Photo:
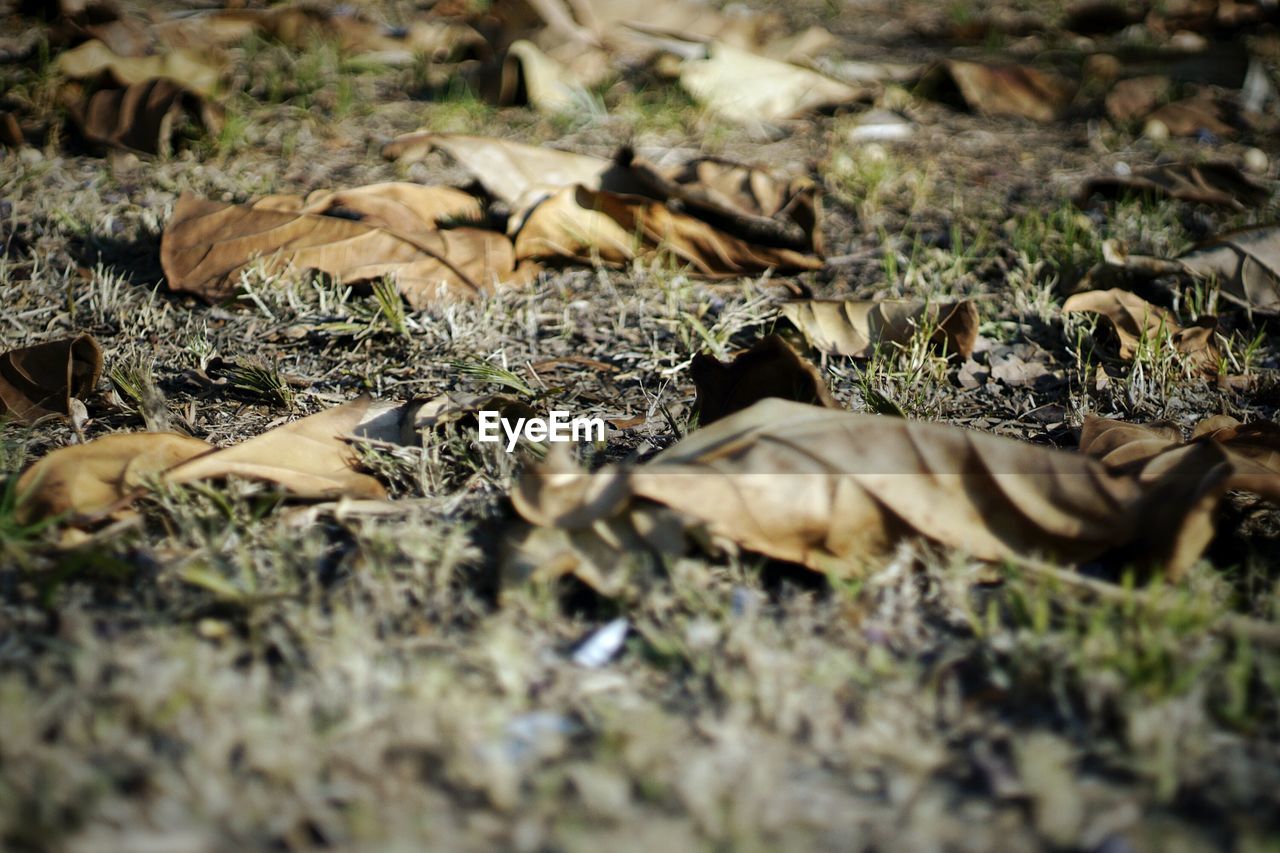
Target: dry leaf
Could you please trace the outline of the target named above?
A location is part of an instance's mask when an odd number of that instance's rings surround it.
[[[842,408],[831,395],[818,369],[800,356],[778,335],[769,335],[735,356],[732,362],[726,364],[707,354],[695,354],[690,366],[690,373],[697,391],[695,406],[700,426],[704,426],[750,406],[763,399],[773,397],[837,409]]]
[[[1109,117],[1115,121],[1125,123],[1139,120],[1150,114],[1170,90],[1172,86],[1172,80],[1166,75],[1147,75],[1117,81],[1105,97],[1105,108]]]
[[[434,222],[411,234],[347,219],[199,200],[183,194],[162,236],[160,260],[171,288],[213,300],[229,297],[238,288],[242,271],[259,262],[270,274],[289,269],[316,269],[348,283],[392,277],[409,303],[417,309],[441,298],[468,297],[490,292],[499,284],[515,279],[515,266],[511,243],[503,234],[475,228],[433,229]]]
[[[661,166],[624,148],[617,157],[619,165],[628,168],[648,196],[669,203],[675,202],[708,223],[745,239],[807,252],[822,254],[822,237],[820,228],[821,202],[816,184],[806,178],[786,180],[760,168],[716,157],[698,157],[674,166]]]
[[[8,111],[0,111],[0,145],[11,148],[20,148],[27,145],[26,135],[16,115]]]
[[[131,150],[140,153],[167,156],[170,152],[173,138],[184,118],[199,124],[207,135],[216,135],[222,127],[222,110],[169,79],[157,78],[120,88],[98,89],[85,100],[74,100],[68,107],[69,114],[83,137],[90,142]]]
[[[1132,361],[1143,345],[1154,346],[1166,339],[1196,367],[1206,373],[1217,374],[1219,366],[1220,354],[1214,338],[1216,323],[1210,319],[1206,324],[1183,328],[1171,312],[1147,302],[1135,294],[1121,289],[1087,291],[1075,294],[1067,299],[1063,306],[1064,312],[1081,312],[1098,314],[1107,320],[1118,341],[1120,358]]]
[[[55,414],[67,417],[71,416],[71,398],[83,399],[92,392],[101,375],[103,364],[101,348],[91,335],[81,335],[12,350],[0,355],[0,420],[11,418],[21,423],[29,424],[47,415]]]
[[[1173,136],[1195,136],[1202,133],[1208,133],[1225,138],[1235,136],[1235,128],[1229,123],[1232,117],[1228,105],[1212,95],[1198,95],[1193,97],[1163,105],[1151,113],[1147,118],[1147,122],[1159,122]]]
[[[972,354],[978,331],[978,311],[972,302],[936,303],[908,300],[798,300],[783,303],[782,312],[802,332],[813,347],[825,353],[863,358],[870,357],[879,345],[907,345],[922,327],[932,328],[931,344],[966,359]]]
[[[1180,275],[1216,281],[1222,297],[1260,314],[1269,315],[1280,314],[1280,226],[1271,224],[1224,233],[1173,260],[1129,254],[1122,245],[1114,241],[1104,242],[1104,262],[1090,271],[1086,280],[1104,280],[1118,271],[1146,278],[1169,275]]]
[[[626,193],[640,190],[629,170],[608,159],[493,138],[419,131],[397,137],[384,147],[383,154],[389,158],[404,160],[420,159],[433,149],[444,150],[477,180],[491,196],[506,203],[512,211],[524,210],[561,188],[574,185]]]
[[[516,237],[516,258],[619,264],[665,251],[700,275],[718,277],[758,274],[771,269],[784,273],[819,268],[823,262],[813,254],[748,242],[647,198],[595,191],[582,187],[570,187],[556,193],[532,209]]]
[[[1220,493],[1222,452],[1208,446],[1175,459],[1150,484],[1114,474],[1089,457],[941,424],[829,410],[771,398],[697,431],[643,466],[605,468],[592,474],[545,467],[529,470],[511,494],[516,508],[528,522],[587,535],[597,525],[624,522],[640,498],[677,510],[689,523],[704,525],[711,534],[768,556],[846,575],[859,573],[906,537],[922,537],[989,561],[1034,553],[1065,560],[1090,559],[1125,545],[1176,575],[1197,558],[1213,529],[1206,519]]]
[[[544,53],[532,42],[521,39],[510,45],[500,65],[496,89],[491,100],[499,106],[527,104],[542,112],[553,114],[570,110],[580,103],[592,80],[574,73],[571,69]]]
[[[1043,123],[1059,118],[1070,103],[1076,91],[1076,85],[1067,79],[1053,73],[1022,65],[991,65],[947,59],[925,75],[924,86],[937,92],[945,89],[949,79],[971,110],[985,116],[1016,116]]]
[[[295,49],[304,50],[318,42],[334,42],[346,54],[360,61],[392,65],[410,65],[420,55],[436,62],[461,58],[471,52],[487,52],[487,44],[480,34],[468,26],[439,20],[416,20],[401,28],[385,27],[348,12],[328,12],[320,9],[296,6],[280,6],[270,9],[222,9],[174,13],[154,27],[157,37],[167,44],[177,47],[234,46],[253,34],[275,39]]]
[[[866,90],[831,78],[811,70],[714,42],[706,47],[705,55],[685,60],[680,66],[679,81],[691,96],[713,113],[726,120],[750,126],[773,123],[854,102],[868,94]]]
[[[176,49],[160,55],[124,57],[118,55],[101,42],[94,40],[59,54],[55,61],[55,70],[72,79],[87,80],[97,78],[106,71],[123,87],[157,78],[167,78],[200,95],[211,96],[217,92],[223,66],[193,51]]]
[[[332,216],[354,220],[370,226],[413,234],[435,229],[451,222],[480,222],[484,217],[483,207],[475,196],[453,188],[429,186],[406,182],[387,182],[340,190],[315,190],[304,199],[294,196],[269,196],[252,203],[255,209],[289,211],[301,214]]]
[[[213,450],[212,446],[198,439],[172,433],[126,433],[108,435],[83,444],[69,446],[53,451],[36,462],[23,473],[17,484],[19,499],[17,514],[22,523],[68,514],[89,518],[120,511],[154,479],[177,464]]]
[[[1079,200],[1082,204],[1094,195],[1117,197],[1128,195],[1143,195],[1153,198],[1165,198],[1228,206],[1237,209],[1265,204],[1270,197],[1271,191],[1243,173],[1234,165],[1223,161],[1199,164],[1187,163],[1171,164],[1138,171],[1126,176],[1111,176],[1088,179],[1080,193]]]
[[[18,494],[24,496],[18,512],[27,521],[68,513],[91,518],[106,512],[120,512],[152,482],[182,483],[235,476],[277,484],[295,497],[309,499],[385,497],[385,491],[376,479],[353,470],[358,461],[354,450],[345,439],[354,433],[369,413],[371,400],[362,398],[285,425],[221,451],[198,439],[172,433],[134,433],[109,435],[87,443],[55,450],[31,466],[18,481]]]

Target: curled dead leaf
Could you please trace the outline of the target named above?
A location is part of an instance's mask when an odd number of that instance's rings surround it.
[[[680,263],[689,265],[694,273],[712,278],[758,274],[768,270],[791,272],[821,268],[822,260],[813,254],[749,242],[651,199],[569,186],[543,201],[531,211],[516,237],[516,257],[521,260],[596,262],[622,264],[637,258],[667,253]]]
[[[694,356],[690,365],[690,373],[697,391],[695,406],[700,426],[705,426],[752,405],[763,399],[772,397],[837,409],[842,408],[833,398],[818,369],[799,355],[778,335],[769,335],[735,356],[732,362],[726,364],[707,354],[701,353]]]
[[[298,420],[231,447],[219,450],[198,439],[172,433],[132,433],[108,435],[86,443],[58,449],[34,463],[18,478],[19,517],[25,522],[67,514],[87,520],[122,511],[155,482],[182,483],[235,476],[277,484],[294,497],[319,500],[345,496],[360,498],[385,498],[385,491],[376,479],[355,470],[358,457],[346,439],[355,432],[370,409],[370,399],[364,398]]]
[[[93,40],[58,55],[55,61],[55,68],[61,75],[80,80],[91,80],[107,73],[123,87],[158,78],[168,78],[189,91],[208,97],[217,92],[224,64],[192,50],[176,49],[163,54],[131,57],[119,56],[102,42]]]
[[[1113,473],[1090,457],[944,425],[831,410],[770,398],[694,433],[644,465],[608,468],[593,473],[535,468],[525,474],[512,496],[517,511],[530,522],[588,535],[598,524],[626,522],[629,511],[650,501],[677,511],[686,523],[750,550],[826,572],[855,575],[906,537],[922,537],[988,561],[1037,554],[1068,560],[1089,559],[1125,547],[1176,576],[1196,559],[1212,534],[1211,513],[1224,484],[1221,449],[1208,446],[1174,459],[1147,482]]]
[[[103,365],[102,349],[91,335],[84,334],[16,349],[0,355],[0,419],[11,418],[21,423],[32,423],[42,417],[54,414],[71,417],[72,398],[82,399],[91,393],[101,376]]]
[[[1172,199],[1224,206],[1240,209],[1264,204],[1271,196],[1270,190],[1232,164],[1224,162],[1204,163],[1177,163],[1140,170],[1124,176],[1095,177],[1086,181],[1078,197],[1079,203],[1086,203],[1092,196],[1099,195],[1111,198],[1128,195]]]
[[[167,156],[184,119],[188,119],[199,126],[206,135],[214,136],[221,130],[223,119],[222,110],[197,94],[166,78],[155,78],[120,88],[100,89],[87,96],[71,94],[69,98],[68,113],[82,136],[91,143],[126,149],[140,153]]]
[[[315,269],[348,283],[391,277],[411,305],[418,308],[442,298],[464,298],[491,292],[501,283],[515,281],[517,275],[511,241],[500,233],[476,228],[438,229],[432,221],[410,233],[345,218],[200,200],[184,193],[161,238],[161,262],[171,288],[211,299],[227,298],[238,289],[241,273],[257,262],[268,272],[278,273],[288,269]],[[381,210],[371,217],[375,223],[393,207],[396,218],[438,210],[430,201],[418,208],[400,203],[404,195],[398,191],[377,199],[357,193],[346,200],[364,211]]]
[[[639,192],[641,188],[629,170],[608,159],[494,138],[420,131],[399,136],[383,147],[383,156],[404,161],[420,159],[433,150],[443,150],[478,181],[489,195],[507,204],[512,212],[527,210],[542,199],[562,188],[575,185],[624,193]]]
[[[988,117],[1003,116],[1020,117],[1043,123],[1054,121],[1062,115],[1071,102],[1077,88],[1075,83],[1055,73],[1023,65],[992,65],[956,60],[946,60],[924,74],[922,85],[936,97],[945,95],[948,89],[954,87],[971,111]]]
[[[870,357],[879,345],[906,345],[920,331],[929,329],[932,345],[966,359],[972,354],[978,333],[978,314],[976,305],[968,301],[937,303],[909,300],[794,300],[782,304],[783,314],[802,332],[813,347],[824,353],[862,358]]]
[[[1133,361],[1142,346],[1154,347],[1167,340],[1199,370],[1208,374],[1216,374],[1219,368],[1220,352],[1214,337],[1216,321],[1209,317],[1203,324],[1183,328],[1171,312],[1150,303],[1131,292],[1119,289],[1087,291],[1075,294],[1067,299],[1063,306],[1064,312],[1081,312],[1097,314],[1106,319],[1117,340],[1120,358]]]

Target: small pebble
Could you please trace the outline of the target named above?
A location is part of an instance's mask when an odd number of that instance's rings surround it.
[[[1143,135],[1153,141],[1164,141],[1168,139],[1170,135],[1168,127],[1161,121],[1157,119],[1151,119],[1146,122],[1143,131]]]
[[[1257,148],[1250,148],[1243,154],[1243,165],[1245,170],[1257,174],[1261,174],[1266,172],[1269,164],[1268,157],[1264,152]]]

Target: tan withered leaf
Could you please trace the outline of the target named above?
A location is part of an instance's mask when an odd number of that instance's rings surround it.
[[[253,208],[295,212],[302,214],[337,216],[375,227],[400,231],[409,235],[434,229],[447,222],[476,222],[483,218],[484,212],[480,201],[473,195],[453,188],[429,186],[406,182],[387,182],[340,190],[315,190],[303,200],[299,197],[279,195],[266,197],[253,203]]]
[[[277,40],[300,51],[318,42],[336,42],[343,52],[358,59],[392,65],[410,64],[420,55],[437,61],[461,57],[471,51],[485,51],[487,47],[482,36],[469,26],[440,20],[414,20],[402,28],[385,27],[354,14],[332,13],[316,8],[284,5],[269,9],[225,9],[175,13],[152,28],[162,42],[177,47],[235,46],[254,33]]]
[[[521,39],[510,45],[503,59],[496,69],[497,73],[496,85],[492,87],[491,99],[499,106],[527,104],[542,112],[555,113],[571,109],[580,102],[580,93],[585,93],[592,80],[577,74],[568,67],[544,53],[532,42]]]
[[[88,517],[121,510],[157,476],[183,461],[213,451],[212,446],[198,439],[172,433],[129,433],[108,435],[83,444],[66,447],[53,451],[29,467],[18,480],[19,504],[16,512],[23,523],[65,514]]]
[[[58,55],[55,61],[55,69],[65,76],[75,79],[86,80],[96,78],[106,71],[122,85],[126,86],[158,78],[168,78],[194,93],[210,96],[216,93],[222,71],[222,64],[193,51],[177,49],[158,55],[121,57],[100,41],[93,40]]]
[[[972,111],[985,116],[1016,116],[1043,123],[1059,118],[1070,103],[1076,91],[1076,85],[1065,78],[1050,72],[1022,65],[992,65],[948,59],[926,74],[923,83],[926,89],[936,91],[946,88],[947,80],[952,84]]]
[[[820,227],[821,199],[815,184],[806,178],[785,179],[760,168],[716,157],[700,157],[672,166],[661,166],[633,153],[630,149],[623,149],[617,157],[619,165],[629,169],[650,197],[667,202],[678,202],[687,210],[707,222],[746,239],[821,254],[823,250]]]
[[[1142,277],[1180,275],[1216,281],[1222,297],[1261,314],[1270,315],[1280,314],[1280,226],[1270,224],[1226,233],[1215,237],[1175,259],[1169,259],[1129,254],[1122,245],[1109,240],[1104,246],[1104,263],[1090,273],[1090,278],[1102,278],[1111,272],[1120,271]]]
[[[814,254],[754,243],[726,233],[702,221],[647,198],[594,191],[581,187],[568,187],[540,203],[529,214],[516,237],[516,255],[518,259],[619,263],[665,251],[699,275],[714,277],[757,274],[772,269],[782,273],[821,268],[822,261]]]
[[[1079,201],[1085,204],[1094,194],[1114,198],[1127,195],[1174,199],[1241,209],[1264,204],[1270,197],[1271,191],[1228,162],[1202,163],[1184,163],[1165,165],[1137,171],[1127,176],[1109,176],[1092,178],[1086,181],[1079,195]]]
[[[921,329],[932,329],[931,344],[967,359],[972,354],[978,332],[978,314],[976,306],[970,302],[933,303],[911,300],[794,300],[782,304],[783,314],[802,332],[813,347],[827,354],[867,358],[881,345],[906,345]]]
[[[16,349],[0,355],[0,420],[11,418],[21,423],[31,423],[44,416],[54,414],[70,417],[70,398],[83,398],[92,392],[101,375],[103,364],[101,348],[91,335],[82,335]]]
[[[608,159],[494,138],[420,131],[397,137],[384,147],[383,156],[404,161],[420,159],[436,148],[447,153],[481,184],[489,195],[504,202],[514,211],[523,209],[561,188],[574,185],[626,193],[638,191],[639,187],[629,170]]]
[[[705,426],[731,414],[749,407],[760,400],[773,397],[830,408],[841,408],[831,395],[818,369],[799,355],[778,335],[768,335],[726,364],[705,353],[694,355],[689,370],[697,391],[695,406],[700,426]]]
[[[1223,101],[1211,95],[1199,95],[1164,105],[1149,114],[1148,121],[1158,121],[1174,136],[1194,136],[1202,132],[1207,132],[1222,137],[1230,137],[1235,135],[1235,129],[1230,122],[1231,114],[1228,105]]]
[[[1232,417],[1218,415],[1204,419],[1195,428],[1189,441],[1183,442],[1181,431],[1176,425],[1165,422],[1141,425],[1094,417],[1085,418],[1080,443],[1081,451],[1099,459],[1112,470],[1132,475],[1143,483],[1158,483],[1199,501],[1206,508],[1189,518],[1185,529],[1181,533],[1182,539],[1207,539],[1211,534],[1211,511],[1221,493],[1228,490],[1248,491],[1274,502],[1280,502],[1280,425],[1270,421],[1241,424]],[[1200,463],[1196,468],[1185,465],[1186,458],[1198,458]],[[1173,479],[1167,472],[1180,466],[1182,475]]]
[[[771,398],[695,432],[645,465],[576,473],[546,468],[530,470],[511,495],[519,514],[534,524],[584,533],[595,524],[625,518],[640,498],[677,510],[689,522],[746,549],[827,572],[855,575],[906,537],[922,537],[988,560],[1036,554],[1062,559],[1090,559],[1126,545],[1176,575],[1197,558],[1212,531],[1202,520],[1213,507],[1218,480],[1188,474],[1214,470],[1222,455],[1211,449],[1181,457],[1152,485],[1111,473],[1093,458],[941,424],[842,412]],[[1191,484],[1179,492],[1165,487],[1169,482]]]
[[[123,510],[133,498],[141,495],[150,481],[181,483],[234,476],[277,484],[292,496],[304,499],[326,499],[344,495],[359,498],[381,498],[386,493],[376,479],[355,470],[356,452],[345,439],[355,433],[370,409],[370,400],[363,398],[284,425],[233,447],[219,450],[198,439],[172,433],[136,433],[109,435],[87,443],[56,450],[32,465],[18,481],[22,518],[32,520],[65,513],[86,517]]]
[[[1105,97],[1105,108],[1109,117],[1115,121],[1125,123],[1144,118],[1156,109],[1162,99],[1171,89],[1173,80],[1163,75],[1146,75],[1117,81],[1112,87]]]
[[[184,193],[161,238],[161,263],[171,288],[211,299],[227,298],[237,290],[240,273],[258,262],[272,274],[289,269],[315,269],[348,283],[392,277],[409,303],[417,308],[443,298],[464,298],[494,291],[497,284],[514,279],[515,263],[510,240],[500,233],[476,228],[435,229],[432,222],[411,234],[334,216],[325,216],[200,200]]]
[[[216,135],[222,127],[223,115],[220,108],[207,102],[199,95],[168,79],[156,78],[124,87],[100,89],[85,98],[73,98],[68,107],[70,117],[83,137],[93,143],[126,149],[141,153],[168,155],[175,134],[185,118],[200,126],[207,135]]]
[[[866,89],[836,80],[815,71],[714,42],[706,47],[705,55],[686,60],[680,64],[679,79],[681,86],[710,111],[725,120],[750,126],[772,123],[855,102],[870,94]]]
[[[1135,463],[1141,464],[1161,453],[1183,443],[1182,429],[1173,421],[1162,421],[1145,424],[1132,424],[1117,420],[1087,415],[1082,426],[1079,447],[1080,451],[1098,459],[1111,469],[1131,468]]]
[[[1063,311],[1093,313],[1105,318],[1117,339],[1120,358],[1132,361],[1142,345],[1155,346],[1167,339],[1175,348],[1205,373],[1218,373],[1220,354],[1214,336],[1215,323],[1211,320],[1202,325],[1183,328],[1170,311],[1151,304],[1131,292],[1119,289],[1085,291],[1069,297],[1063,305]]]
[[[359,498],[385,497],[385,491],[375,478],[355,470],[358,460],[355,450],[345,439],[355,433],[372,405],[368,397],[356,400],[292,422],[234,446],[191,459],[166,471],[162,478],[169,483],[185,483],[198,480],[235,476],[274,483],[281,486],[293,496],[305,499],[327,499],[343,495]]]

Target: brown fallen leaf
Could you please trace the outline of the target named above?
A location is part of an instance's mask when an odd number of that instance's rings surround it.
[[[728,121],[749,126],[766,125],[855,102],[869,96],[869,90],[831,78],[812,70],[718,43],[711,43],[700,54],[681,62],[679,70],[679,83],[696,100],[711,112]]]
[[[91,143],[121,148],[145,154],[167,156],[184,119],[188,119],[200,126],[206,135],[215,136],[222,128],[223,114],[221,108],[207,102],[199,95],[166,78],[156,78],[119,88],[101,88],[85,97],[68,92],[68,114],[82,136]]]
[[[42,417],[54,414],[71,417],[71,398],[83,399],[91,393],[101,376],[103,361],[101,348],[91,335],[83,334],[77,336],[16,349],[0,355],[0,420],[11,418],[21,423],[30,424]]]
[[[91,520],[106,514],[117,514],[163,472],[186,460],[212,451],[214,447],[201,440],[173,433],[123,433],[104,436],[89,442],[55,450],[34,463],[19,478],[17,486],[19,502],[15,512],[23,524],[64,515]]]
[[[518,513],[532,524],[587,535],[595,525],[622,525],[647,500],[678,511],[688,527],[703,526],[713,536],[755,552],[845,576],[859,574],[904,538],[924,538],[989,561],[1037,554],[1064,560],[1091,559],[1123,547],[1176,577],[1199,556],[1213,531],[1209,516],[1221,491],[1221,448],[1204,445],[1171,461],[1151,483],[1112,473],[1090,457],[945,425],[831,410],[769,398],[694,433],[642,466],[609,467],[593,473],[544,467],[528,470],[511,495]]]
[[[698,157],[673,166],[661,166],[625,147],[618,154],[617,163],[628,169],[649,196],[669,204],[675,203],[712,225],[746,239],[797,250],[821,254],[823,250],[820,226],[821,200],[816,184],[806,178],[784,179],[760,168],[716,157]]]
[[[1074,96],[1077,87],[1072,81],[1053,73],[1023,65],[992,65],[956,60],[946,60],[927,73],[921,83],[925,89],[939,95],[944,93],[950,81],[970,110],[985,116],[1015,116],[1043,123],[1054,121],[1062,115]]]
[[[420,159],[437,148],[447,153],[481,184],[489,195],[506,203],[512,212],[525,210],[559,189],[575,185],[624,193],[639,192],[641,188],[629,170],[608,159],[494,138],[420,131],[398,136],[383,148],[383,156],[403,161]]]
[[[1104,102],[1106,112],[1113,121],[1124,123],[1132,122],[1144,118],[1154,111],[1172,87],[1172,80],[1166,75],[1146,75],[1117,81],[1106,95]]]
[[[833,398],[817,368],[804,359],[779,336],[769,335],[735,356],[731,362],[724,363],[705,353],[695,354],[690,365],[690,373],[697,391],[695,405],[699,426],[704,426],[750,406],[763,399],[773,397],[835,409],[842,408]]]
[[[363,397],[353,401],[289,423],[236,445],[188,460],[164,472],[163,481],[171,483],[185,483],[198,480],[235,476],[274,483],[282,487],[293,496],[304,499],[331,499],[343,495],[358,498],[385,498],[385,491],[377,480],[356,470],[358,458],[354,449],[345,439],[353,435],[369,413],[373,401]]]
[[[541,112],[553,114],[567,111],[582,103],[590,85],[595,82],[592,74],[578,74],[571,68],[544,53],[532,42],[522,39],[510,45],[501,61],[486,69],[495,73],[492,82],[481,75],[479,89],[497,106],[528,105]]]
[[[189,91],[208,97],[216,94],[225,64],[191,50],[175,49],[163,54],[131,57],[119,56],[102,42],[93,40],[58,55],[55,61],[55,70],[67,77],[79,80],[91,80],[108,73],[123,87],[158,78],[168,78]]]
[[[54,451],[30,466],[18,480],[19,516],[25,522],[69,513],[85,521],[122,511],[154,482],[182,483],[233,476],[274,483],[299,499],[328,499],[343,495],[358,498],[382,498],[386,493],[376,479],[355,470],[358,457],[346,438],[354,434],[369,413],[371,400],[362,398],[290,423],[226,449],[217,449],[198,439],[172,433],[120,433]]]
[[[1202,133],[1208,133],[1225,138],[1234,137],[1236,130],[1232,123],[1233,115],[1230,106],[1221,99],[1209,94],[1202,94],[1160,106],[1146,117],[1148,123],[1158,122],[1173,136],[1195,136]]]
[[[286,211],[310,215],[335,216],[360,222],[367,225],[412,234],[437,228],[444,224],[460,222],[480,222],[484,216],[483,206],[476,197],[460,190],[405,182],[387,182],[340,190],[315,190],[304,199],[297,196],[269,196],[252,203],[255,209]]]
[[[907,345],[920,329],[931,329],[931,344],[966,359],[972,354],[978,331],[977,306],[970,302],[930,303],[912,300],[794,300],[782,304],[782,312],[804,335],[813,347],[824,353],[862,358],[870,357],[879,345]]]
[[[272,275],[288,269],[316,269],[348,283],[391,277],[410,304],[417,309],[441,298],[464,298],[491,292],[500,284],[517,280],[511,241],[500,233],[476,228],[436,229],[431,221],[412,234],[342,218],[199,200],[184,193],[161,238],[161,263],[171,288],[216,301],[236,293],[242,272],[257,262]],[[370,199],[365,198],[358,203],[368,206]],[[402,206],[399,214],[411,210]]]
[[[216,9],[173,13],[152,28],[156,35],[165,44],[181,48],[214,46],[231,47],[253,34],[277,40],[295,49],[302,50],[318,42],[336,43],[341,50],[355,61],[394,65],[411,65],[419,55],[437,61],[460,59],[472,53],[488,53],[485,38],[469,26],[445,20],[418,19],[398,28],[384,26],[351,12],[330,12],[313,7],[282,5],[268,9]]]
[[[518,260],[569,261],[617,264],[666,252],[701,276],[718,277],[759,274],[767,270],[790,272],[821,268],[822,260],[813,254],[749,242],[650,199],[569,186],[537,205],[529,214],[516,237],[516,256]]]
[[[1085,281],[1105,281],[1121,273],[1141,278],[1177,276],[1216,281],[1222,297],[1257,313],[1270,316],[1280,314],[1280,225],[1268,224],[1218,235],[1175,259],[1169,259],[1129,254],[1124,246],[1115,241],[1104,242],[1104,261],[1088,272]]]
[[[11,148],[20,148],[28,145],[27,136],[17,115],[8,111],[0,111],[0,146]]]
[[[1172,462],[1200,447],[1213,447],[1219,454],[1217,491],[1236,490],[1251,492],[1272,501],[1280,501],[1280,426],[1270,420],[1244,424],[1229,416],[1217,415],[1203,419],[1194,427],[1190,440],[1184,441],[1181,428],[1172,422],[1134,424],[1093,416],[1087,417],[1082,427],[1079,449],[1115,471],[1134,475],[1141,481],[1151,482],[1159,479]]]
[[[1183,328],[1171,312],[1150,303],[1133,293],[1122,289],[1084,291],[1073,295],[1063,304],[1063,312],[1080,312],[1096,314],[1106,319],[1118,342],[1120,358],[1132,361],[1144,345],[1153,347],[1166,340],[1193,365],[1204,373],[1217,375],[1221,356],[1214,337],[1216,322],[1210,318],[1200,325]]]
[[[1202,164],[1188,163],[1171,164],[1137,171],[1127,176],[1109,176],[1092,178],[1086,181],[1078,197],[1078,203],[1084,205],[1094,194],[1113,198],[1128,195],[1175,199],[1207,204],[1221,205],[1239,209],[1265,204],[1271,194],[1270,190],[1242,172],[1232,164],[1224,162],[1211,162]]]

